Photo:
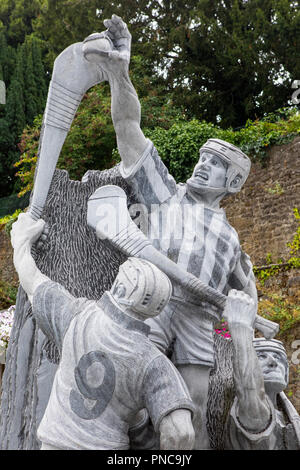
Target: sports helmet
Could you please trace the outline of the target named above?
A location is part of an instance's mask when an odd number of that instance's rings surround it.
[[[235,193],[239,191],[245,182],[249,174],[251,166],[251,162],[248,156],[245,154],[238,148],[232,144],[227,142],[220,139],[215,139],[211,138],[200,148],[199,152],[201,157],[202,153],[206,152],[211,153],[216,155],[226,162],[228,166],[226,177],[226,188],[229,193]],[[238,175],[240,175],[241,179],[237,187],[232,187],[231,184]]]
[[[264,338],[254,338],[253,341],[253,345],[256,351],[270,351],[275,352],[280,354],[285,361],[286,365],[286,371],[285,378],[287,384],[288,382],[288,375],[289,371],[287,354],[283,344],[281,341],[274,339],[270,339],[268,340]]]
[[[135,312],[145,317],[150,317],[158,315],[167,304],[170,298],[172,290],[172,285],[169,279],[166,275],[150,262],[136,258],[130,257],[127,261],[120,266],[119,271],[110,291],[112,295],[119,304],[126,306]]]

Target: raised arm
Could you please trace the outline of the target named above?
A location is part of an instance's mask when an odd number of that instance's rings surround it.
[[[251,432],[259,432],[265,429],[269,422],[271,414],[265,392],[263,375],[259,363],[253,344],[253,329],[256,313],[256,303],[247,295],[243,291],[230,290],[224,311],[224,316],[228,322],[234,349],[233,360],[233,370],[236,392],[238,403],[237,410],[238,418],[242,426],[247,430]]]
[[[138,97],[129,77],[129,67],[131,40],[131,36],[125,23],[117,16],[114,14],[110,20],[105,20],[104,23],[108,30],[101,34],[109,37],[111,43],[109,52],[103,52],[103,39],[91,36],[87,38],[84,47],[84,54],[87,59],[97,63],[105,72],[109,82],[111,91],[111,111],[113,123],[116,132],[118,149],[126,172],[131,170],[137,162],[143,153],[147,145],[147,141],[140,127],[141,110]],[[97,53],[89,53],[92,51]]]
[[[19,215],[17,222],[13,223],[11,234],[11,242],[14,249],[13,259],[16,270],[19,276],[20,283],[27,294],[31,303],[32,301],[33,295],[38,286],[44,282],[50,279],[39,271],[31,254],[31,247],[40,237],[43,231],[45,223],[42,219],[35,221],[26,212]]]

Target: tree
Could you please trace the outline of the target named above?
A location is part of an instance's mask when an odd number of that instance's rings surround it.
[[[161,0],[121,0],[115,4],[107,0],[103,0],[100,5],[97,0],[45,0],[41,13],[34,23],[35,33],[49,43],[49,65],[58,53],[73,42],[82,41],[90,32],[103,30],[103,19],[115,13],[121,16],[129,25],[133,37],[132,54],[144,57],[144,75],[151,77],[151,92],[156,86],[163,95],[169,94],[176,104],[184,107],[188,116],[208,120],[223,126],[243,126],[248,119],[254,119],[288,104],[291,94],[291,81],[300,77],[299,47],[300,13],[298,2],[289,0],[187,0],[180,2]],[[61,18],[60,22],[56,21],[57,17]]]
[[[4,30],[5,32],[8,44],[16,48],[20,44],[24,42],[26,35],[30,35],[33,31],[32,26],[32,21],[38,16],[41,11],[41,8],[43,4],[43,0],[1,0],[0,5],[0,29]]]
[[[27,37],[23,45],[19,45],[16,53],[12,54],[13,48],[7,45],[3,31],[0,35],[0,45],[2,45],[0,52],[0,79],[4,79],[7,87],[7,95],[6,104],[0,106],[0,166],[1,184],[0,197],[10,194],[15,189],[15,172],[14,163],[18,160],[20,153],[18,145],[24,128],[27,124],[32,124],[36,115],[43,112],[45,106],[47,90],[46,81],[46,77],[41,58],[41,54],[40,41],[33,37]],[[11,57],[15,59],[13,63]]]
[[[187,113],[201,117],[213,122],[219,122],[223,127],[244,125],[247,119],[254,119],[288,104],[291,93],[291,77],[299,75],[299,37],[300,15],[298,2],[267,0],[263,2],[256,0],[240,0],[208,1],[204,0],[199,2],[193,18],[194,22],[178,33],[177,39],[180,45],[180,52],[171,65],[169,79],[174,86],[175,81],[180,85],[176,87],[176,102],[181,104],[185,102]]]
[[[17,51],[17,55],[15,67],[7,93],[7,101],[5,110],[6,119],[12,135],[15,140],[19,138],[25,126],[26,122],[25,110],[24,91],[24,75],[23,66],[24,60],[23,49],[20,45]]]

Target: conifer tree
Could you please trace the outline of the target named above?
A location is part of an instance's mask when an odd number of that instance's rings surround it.
[[[37,114],[43,113],[46,102],[48,86],[46,74],[43,62],[42,57],[41,41],[34,37],[32,37],[32,55],[34,75],[35,75],[36,92]]]
[[[25,112],[25,116],[26,124],[31,124],[34,118],[38,113],[38,92],[36,84],[35,73],[33,63],[32,42],[29,38],[22,46],[24,57],[24,96]]]
[[[6,115],[7,122],[9,126],[12,135],[16,140],[20,137],[21,133],[25,126],[26,122],[24,94],[23,92],[24,88],[23,59],[24,57],[23,52],[23,48],[19,45],[17,53],[17,57],[14,74],[13,75],[7,92]]]

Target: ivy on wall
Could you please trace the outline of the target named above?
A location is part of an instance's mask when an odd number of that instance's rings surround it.
[[[290,249],[290,257],[285,261],[281,260],[277,263],[272,263],[271,253],[267,253],[267,264],[264,266],[254,266],[253,270],[256,277],[260,282],[262,286],[267,279],[279,273],[279,272],[286,271],[293,268],[300,268],[300,216],[298,208],[293,209],[295,219],[298,221],[298,227],[296,232],[293,238],[292,242],[288,242],[287,245]]]

